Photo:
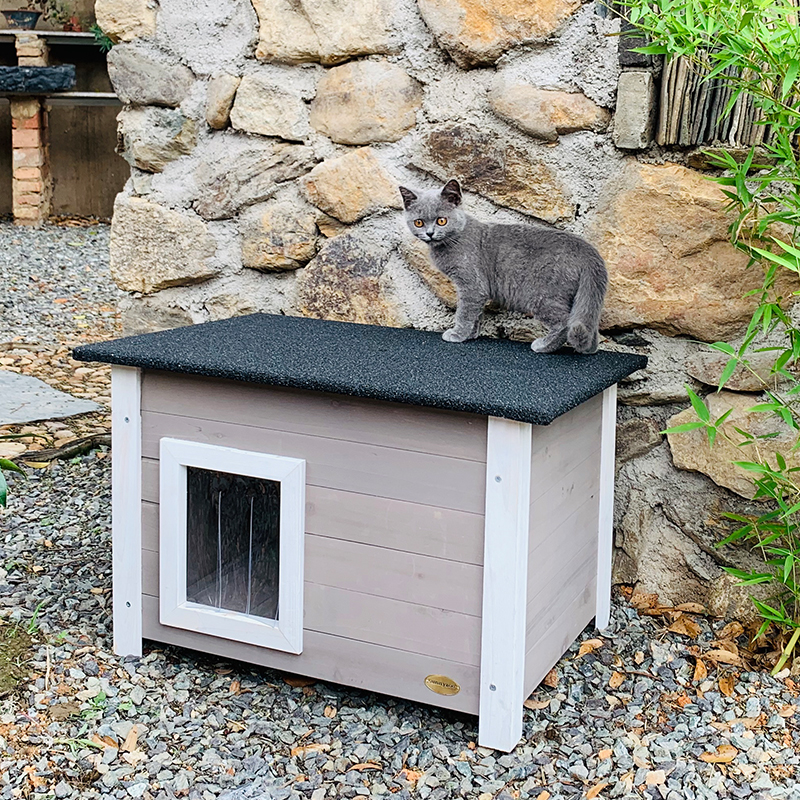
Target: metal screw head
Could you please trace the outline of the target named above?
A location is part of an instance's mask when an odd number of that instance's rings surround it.
[[[494,477],[496,482],[500,483],[502,480],[501,476],[498,475]]]
[[[124,417],[124,422],[127,423],[130,421],[129,417],[125,416],[127,417]]]
[[[497,688],[495,684],[494,685],[493,683],[489,685],[489,690],[492,691],[496,691]]]
[[[131,603],[130,602],[126,602],[126,607],[129,608],[131,607]]]

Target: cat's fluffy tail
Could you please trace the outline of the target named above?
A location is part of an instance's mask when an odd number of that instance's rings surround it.
[[[592,247],[592,257],[586,262],[580,275],[578,287],[569,316],[567,342],[573,349],[580,353],[593,353],[597,350],[599,322],[608,280],[606,267],[600,254]]]

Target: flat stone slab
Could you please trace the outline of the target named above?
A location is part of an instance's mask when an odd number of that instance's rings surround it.
[[[80,399],[55,389],[37,378],[0,369],[0,425],[25,423],[43,420],[58,419],[101,410],[101,406],[92,401]]]

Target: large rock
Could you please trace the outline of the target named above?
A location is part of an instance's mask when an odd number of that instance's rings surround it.
[[[616,484],[614,582],[634,584],[641,593],[656,593],[665,605],[692,602],[707,604],[726,616],[748,606],[734,601],[723,568],[734,565],[745,569],[758,566],[760,558],[744,548],[720,548],[716,546],[736,524],[724,519],[724,513],[749,514],[756,510],[755,505],[715,485],[702,474],[680,471],[673,466],[668,448],[658,446],[646,453],[642,453],[618,466]],[[662,429],[668,422],[660,418],[655,420]],[[746,589],[737,598],[746,600]]]
[[[780,453],[790,467],[800,467],[800,454],[793,451],[798,436],[773,414],[749,411],[763,399],[757,394],[744,394],[723,391],[709,395],[705,400],[712,420],[716,420],[731,408],[732,412],[724,422],[712,448],[709,444],[705,431],[701,429],[682,433],[667,434],[675,465],[681,469],[700,472],[711,478],[717,485],[725,487],[746,498],[752,498],[754,493],[753,473],[736,466],[734,462],[757,460],[757,454],[775,466],[774,453]],[[669,428],[698,420],[694,410],[689,408],[672,417],[668,423]],[[758,442],[756,446],[739,447],[736,443],[746,440],[735,428],[745,431],[756,437],[767,436],[772,437]]]
[[[528,84],[499,81],[489,93],[490,103],[495,113],[530,135],[545,141],[556,142],[559,135],[585,130],[601,132],[607,129],[610,119],[609,112],[597,105],[580,92],[571,93],[534,87]]]
[[[260,22],[260,37],[255,56],[264,61],[274,61],[292,64],[319,61],[324,64],[336,64],[356,56],[390,52],[389,25],[389,0],[253,0]]]
[[[613,186],[609,186],[586,234],[608,262],[610,284],[601,325],[603,329],[648,326],[672,336],[685,335],[707,341],[726,339],[740,332],[750,318],[758,300],[744,295],[761,286],[762,271],[748,268],[748,256],[728,243],[728,227],[732,218],[723,210],[727,201],[718,186],[693,171],[678,165],[649,165],[630,160]],[[776,289],[786,298],[799,286],[782,272]]]
[[[289,201],[280,201],[254,206],[242,215],[242,261],[245,267],[269,271],[297,269],[315,257],[318,235],[315,212],[307,207],[301,207]]]
[[[230,115],[236,93],[241,81],[240,77],[223,73],[214,77],[209,83],[207,95],[205,116],[207,124],[213,129],[221,130],[228,126]]]
[[[108,71],[109,77],[120,100],[125,104],[176,107],[180,105],[189,93],[194,82],[194,77],[191,71],[179,63],[168,63],[154,57],[133,44],[121,44],[112,48],[107,57]]]
[[[618,400],[622,405],[639,406],[669,405],[688,402],[687,385],[695,391],[700,391],[700,384],[686,376],[686,363],[702,345],[686,339],[667,337],[653,330],[641,329],[615,334],[601,345],[601,349],[619,352],[634,352],[646,356],[648,360],[647,366],[621,381],[618,388]]]
[[[399,251],[408,266],[410,266],[423,282],[440,301],[448,308],[455,309],[457,305],[457,292],[455,286],[450,279],[435,267],[430,252],[430,247],[425,243],[410,235],[402,238],[399,245]]]
[[[120,153],[129,164],[147,172],[159,172],[170,162],[192,151],[196,143],[196,126],[193,120],[186,117],[178,110],[149,106],[151,107],[122,109],[118,117],[118,136],[120,143]]]
[[[152,36],[155,32],[156,26],[157,5],[150,0],[95,0],[95,13],[98,26],[110,37],[115,41],[130,41],[136,38]]]
[[[384,169],[370,148],[362,148],[333,159],[327,160],[316,166],[302,181],[302,188],[308,200],[327,214],[345,223],[353,223],[371,214],[390,208],[402,208],[397,182]]]
[[[767,352],[751,352],[746,355],[747,367],[739,365],[727,381],[724,388],[731,391],[758,392],[768,388],[776,389],[779,381],[770,372],[778,354],[774,351]],[[729,359],[728,355],[717,351],[702,350],[687,361],[686,368],[687,373],[704,384],[716,388]]]
[[[241,273],[217,280],[198,288],[204,295],[203,306],[211,320],[215,320],[256,313],[283,314],[297,314],[294,301],[296,278],[296,273],[292,271],[268,273],[245,271]]]
[[[231,126],[235,129],[266,136],[277,137],[292,141],[302,141],[309,135],[308,108],[300,97],[272,84],[266,79],[257,75],[247,75],[241,80],[230,115]]]
[[[545,41],[581,4],[581,0],[418,0],[420,11],[426,23],[442,46],[461,68],[493,64],[507,50],[522,43]]]
[[[171,210],[141,198],[120,194],[115,203],[110,242],[110,266],[113,280],[122,290],[147,294],[167,287],[188,285],[201,282],[217,275],[217,268],[208,262],[216,250],[216,244],[202,220],[190,213]]]
[[[123,335],[130,336],[177,328],[192,325],[194,321],[190,313],[178,304],[179,298],[174,296],[168,289],[155,295],[140,297],[127,296],[121,299],[119,305]]]
[[[315,163],[313,151],[308,147],[276,141],[252,141],[242,138],[230,136],[224,138],[221,156],[217,151],[209,154],[196,169],[197,199],[195,206],[198,213],[206,219],[223,219],[232,216],[241,208],[270,198],[281,184],[298,177],[309,171]]]
[[[386,273],[388,257],[385,246],[367,241],[356,234],[348,232],[326,241],[316,258],[298,274],[298,303],[301,313],[310,317],[396,327],[402,327],[406,322],[404,313],[392,293]]]
[[[356,145],[377,142],[395,142],[416,124],[416,113],[422,102],[421,86],[400,67],[385,61],[358,61],[329,69],[319,82],[316,96],[311,105],[310,124],[319,132],[339,143]]]
[[[412,156],[412,163],[443,181],[453,178],[460,179],[465,190],[478,193],[499,204],[551,222],[568,219],[574,215],[574,208],[560,179],[547,164],[503,140],[490,131],[483,131],[472,125],[460,124],[434,128],[423,135],[419,149]]]

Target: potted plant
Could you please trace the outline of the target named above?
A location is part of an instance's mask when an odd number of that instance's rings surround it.
[[[42,16],[49,21],[62,26],[65,30],[78,31],[82,29],[79,18],[75,13],[71,0],[27,0],[25,8],[14,10],[2,11],[9,29],[30,30],[34,29]]]
[[[46,4],[46,0],[27,0],[26,8],[2,11],[9,29],[27,30],[31,30],[35,28],[38,21],[44,12],[43,6]]]

